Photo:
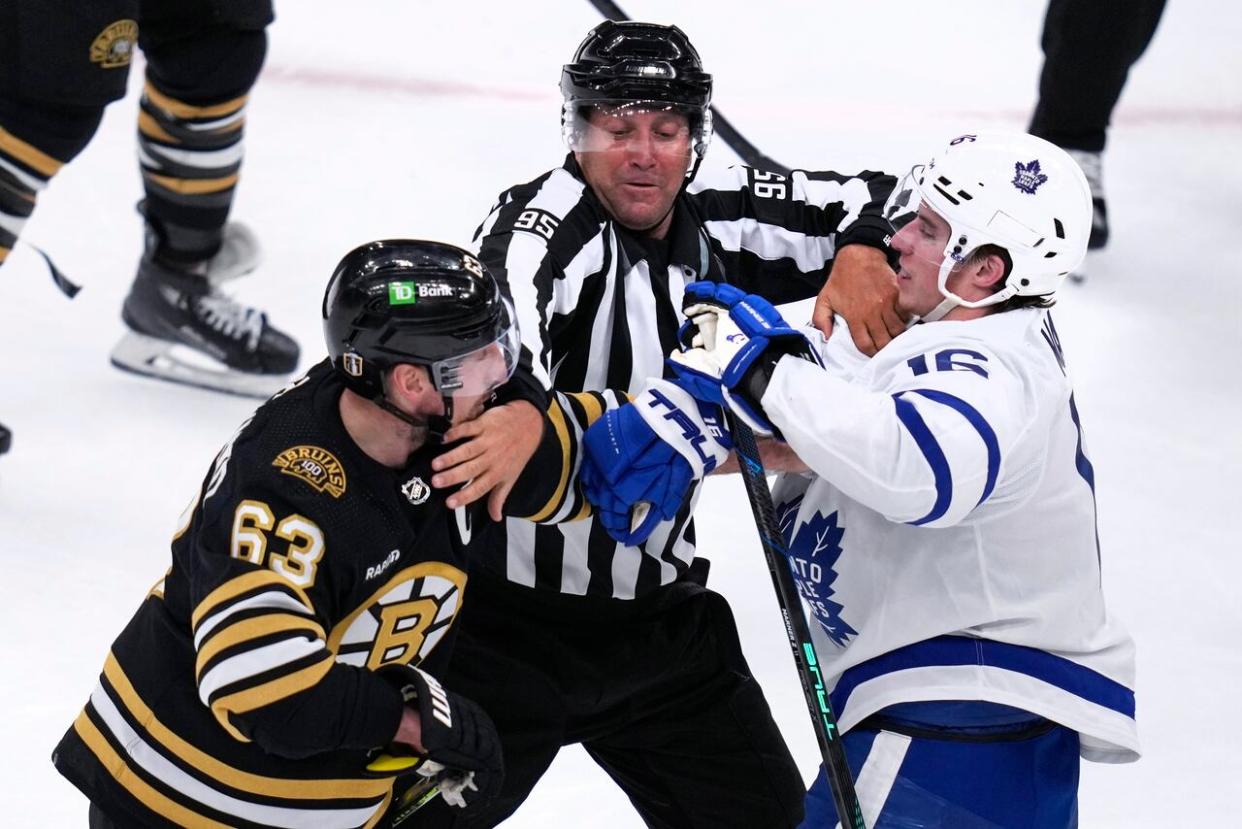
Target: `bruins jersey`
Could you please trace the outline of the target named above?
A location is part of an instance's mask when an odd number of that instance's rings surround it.
[[[388,469],[365,456],[345,432],[337,405],[343,386],[325,362],[257,410],[218,455],[172,544],[172,565],[110,648],[98,686],[52,756],[58,770],[115,820],[157,826],[371,827],[380,821],[392,797],[394,780],[364,773],[368,750],[387,744],[397,731],[403,704],[399,692],[372,671],[393,663],[418,664],[434,676],[448,661],[452,624],[461,607],[470,551],[495,529],[480,502],[454,511],[445,506],[446,493],[430,488],[432,448],[415,453],[403,470]],[[564,495],[564,469],[538,469],[547,459],[557,468],[565,451],[555,430],[548,426],[545,440],[506,506],[514,514],[534,514]]]

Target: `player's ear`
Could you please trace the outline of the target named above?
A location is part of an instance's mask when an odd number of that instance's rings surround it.
[[[432,389],[429,374],[424,367],[403,363],[392,367],[389,379],[389,393],[408,403],[414,404],[423,397]]]
[[[973,272],[970,277],[975,286],[987,290],[996,290],[1004,283],[1007,267],[1003,258],[999,254],[989,253],[977,259],[974,265]]]

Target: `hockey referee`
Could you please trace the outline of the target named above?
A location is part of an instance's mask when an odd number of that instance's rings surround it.
[[[534,354],[534,370],[554,392],[549,416],[563,438],[565,456],[576,469],[582,432],[590,423],[664,373],[664,356],[676,346],[684,286],[701,278],[730,281],[779,303],[812,297],[825,287],[827,303],[879,343],[901,330],[880,210],[895,181],[886,175],[795,171],[788,175],[739,166],[695,177],[712,135],[710,104],[712,80],[685,34],[674,26],[608,21],[590,32],[562,73],[563,131],[570,152],[561,166],[504,192],[477,232],[480,259],[513,293],[524,345]],[[480,702],[496,722],[506,757],[506,778],[498,797],[476,810],[445,816],[445,826],[493,827],[517,810],[563,746],[578,743],[621,787],[650,827],[794,827],[803,818],[803,781],[743,655],[731,611],[724,598],[705,587],[706,561],[695,558],[694,490],[636,547],[614,542],[596,518],[555,527],[508,518],[506,542],[489,547],[471,577],[471,600],[462,611],[460,636],[445,684]],[[558,502],[539,521],[588,514],[589,506],[570,477]],[[468,478],[450,467],[432,482],[441,485]]]

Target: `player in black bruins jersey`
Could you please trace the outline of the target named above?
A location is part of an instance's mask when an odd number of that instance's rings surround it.
[[[546,407],[546,397],[534,379],[513,376],[519,352],[513,309],[476,258],[454,246],[422,241],[374,241],[347,254],[330,280],[322,309],[329,357],[259,408],[216,457],[172,544],[172,565],[111,647],[98,686],[52,756],[57,768],[91,799],[90,827],[167,826],[369,827],[391,825],[403,797],[431,776],[448,802],[470,807],[497,789],[504,770],[494,726],[482,709],[434,680],[447,661],[454,619],[462,604],[471,549],[493,528],[481,502],[450,509],[447,491],[431,488],[431,459],[443,450],[437,436],[507,398]],[[510,514],[534,515],[565,496],[567,455],[555,429],[546,425],[543,438],[505,505]]]

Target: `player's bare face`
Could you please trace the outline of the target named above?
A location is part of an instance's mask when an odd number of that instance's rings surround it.
[[[938,273],[950,232],[948,223],[923,203],[915,218],[893,236],[892,247],[899,254],[897,277],[899,295],[897,308],[907,315],[925,315],[934,309],[943,299],[938,287]]]
[[[629,111],[596,109],[591,112],[583,142],[576,155],[587,182],[611,215],[624,226],[656,238],[663,238],[671,222],[671,209],[688,169],[691,157],[691,140],[688,119],[683,113],[667,110],[649,110]]]

